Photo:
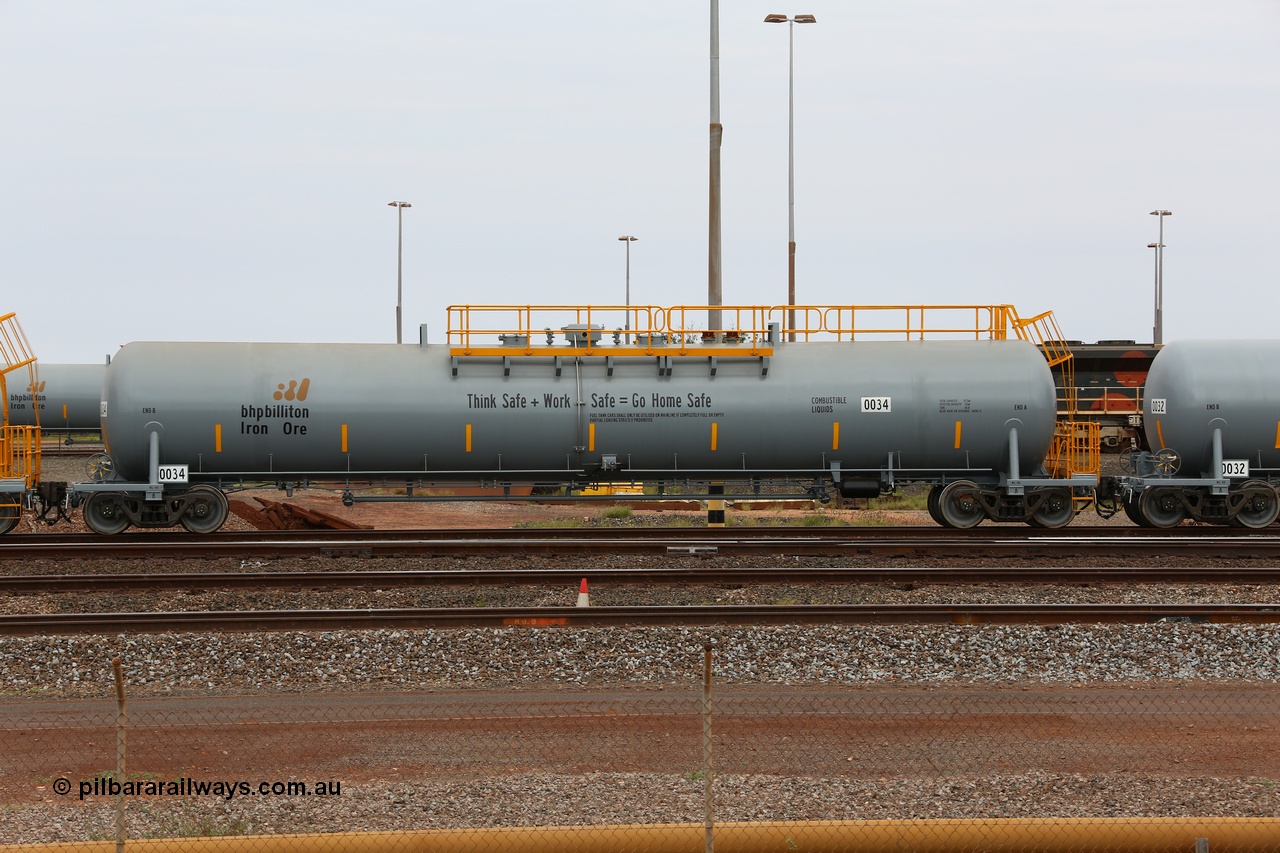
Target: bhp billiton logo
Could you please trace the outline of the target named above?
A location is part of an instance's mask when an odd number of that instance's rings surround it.
[[[43,393],[45,389],[45,381],[41,380],[41,381],[29,383],[27,390],[30,393]]]
[[[278,390],[273,394],[273,398],[278,401],[282,400],[293,401],[305,401],[307,397],[310,382],[309,378],[304,378],[300,383],[296,380],[289,380],[287,387],[284,383],[278,384]]]

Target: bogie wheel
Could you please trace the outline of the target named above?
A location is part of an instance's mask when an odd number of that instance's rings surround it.
[[[1069,489],[1054,488],[1046,490],[1045,498],[1030,520],[1033,525],[1045,528],[1060,528],[1070,523],[1074,517],[1073,495]]]
[[[1122,506],[1127,517],[1135,524],[1142,527],[1150,528],[1153,525],[1143,516],[1140,505],[1141,501],[1141,495],[1135,495],[1132,499],[1122,500]]]
[[[1140,502],[1141,513],[1154,528],[1170,528],[1176,526],[1184,520],[1186,511],[1176,488],[1149,488],[1143,491]]]
[[[939,500],[943,487],[939,486],[931,486],[927,495],[927,507],[930,517],[938,524],[944,526],[948,526],[941,514]]]
[[[950,484],[942,489],[938,499],[939,513],[945,526],[957,529],[968,529],[977,525],[987,516],[980,500],[978,487],[971,481],[958,481]]]
[[[216,531],[225,523],[228,513],[228,503],[224,494],[216,488],[206,485],[195,485],[186,493],[187,507],[181,518],[181,523],[186,530],[195,533],[210,533]]]
[[[7,533],[18,525],[21,515],[21,495],[9,493],[0,493],[0,535]]]
[[[1241,484],[1240,491],[1246,493],[1238,514],[1232,519],[1249,528],[1265,528],[1274,523],[1280,515],[1280,501],[1275,488],[1263,481],[1249,480]]]
[[[129,527],[130,523],[120,502],[121,495],[111,493],[97,492],[90,495],[84,504],[83,517],[87,526],[95,532],[106,535],[113,535],[121,532]]]

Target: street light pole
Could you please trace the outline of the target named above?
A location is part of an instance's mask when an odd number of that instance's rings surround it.
[[[796,250],[794,214],[794,23],[816,23],[815,15],[803,14],[791,17],[781,14],[770,14],[763,20],[767,23],[788,23],[789,39],[789,100],[788,123],[788,303],[790,307],[788,314],[788,327],[791,331],[789,337],[792,342],[796,340],[795,331],[796,325],[794,307],[796,303],[795,282],[795,260]]]
[[[1153,345],[1162,346],[1163,328],[1162,315],[1163,293],[1163,250],[1165,246],[1163,242],[1163,217],[1172,215],[1172,211],[1164,209],[1150,211],[1150,215],[1158,216],[1159,228],[1158,242],[1147,246],[1155,249],[1155,294],[1153,340]]]
[[[1160,297],[1159,252],[1160,243],[1147,243],[1148,248],[1155,250],[1153,257],[1153,270],[1154,282],[1153,286],[1154,300],[1154,319],[1152,339],[1154,345],[1159,345],[1161,337],[1160,316],[1161,312]]]
[[[719,52],[719,0],[710,0],[710,110],[708,256],[708,333],[715,333],[722,325],[722,256],[721,173],[721,152],[723,132],[720,110]]]
[[[396,321],[396,344],[402,344],[402,248],[403,242],[402,217],[403,209],[411,207],[409,202],[394,201],[387,204],[397,208],[398,220],[397,282]]]
[[[630,243],[638,240],[636,236],[624,235],[618,238],[619,241],[624,241],[626,248],[626,253],[625,304],[627,308],[624,319],[624,329],[627,333],[624,341],[629,345],[629,331],[630,327],[629,323],[630,313],[629,261]]]

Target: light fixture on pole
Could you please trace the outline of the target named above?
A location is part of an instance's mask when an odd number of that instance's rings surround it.
[[[789,339],[795,342],[795,312],[794,307],[796,303],[795,284],[795,258],[796,248],[794,218],[794,41],[793,32],[795,23],[817,23],[813,14],[802,14],[791,17],[781,14],[770,14],[763,21],[767,23],[788,23],[789,41],[789,84],[788,161],[788,304],[790,308],[788,314]]]
[[[402,247],[403,243],[402,218],[403,209],[411,207],[410,202],[392,201],[387,206],[396,207],[398,216],[398,241],[397,264],[397,290],[396,313],[396,344],[402,343]]]
[[[1163,217],[1172,215],[1172,211],[1164,209],[1150,211],[1150,215],[1158,216],[1159,226],[1159,235],[1156,243],[1148,244],[1149,248],[1155,249],[1155,294],[1153,340],[1153,345],[1162,346],[1163,329],[1162,314],[1163,292],[1163,250],[1165,246],[1163,242]]]
[[[630,243],[638,240],[637,236],[623,235],[618,238],[619,241],[624,241],[626,248],[626,267],[625,290],[625,304],[627,309],[625,313],[624,322],[624,329],[627,333],[625,340],[629,345],[629,331],[630,327],[629,323],[630,313],[629,261]]]

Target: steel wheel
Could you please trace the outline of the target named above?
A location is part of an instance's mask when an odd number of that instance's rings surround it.
[[[1044,501],[1032,516],[1031,521],[1034,525],[1046,528],[1059,528],[1065,526],[1071,522],[1075,514],[1072,494],[1069,489],[1053,488],[1044,490],[1045,497]]]
[[[1179,490],[1172,488],[1148,488],[1142,494],[1140,502],[1142,514],[1152,526],[1159,528],[1170,528],[1176,526],[1184,520],[1186,511],[1179,495]]]
[[[938,499],[939,513],[945,526],[958,529],[972,528],[980,523],[986,516],[979,498],[979,488],[971,481],[957,481],[943,488]]]
[[[187,507],[180,520],[183,527],[192,533],[208,533],[216,531],[225,523],[228,513],[228,504],[225,496],[219,489],[206,485],[195,485],[186,493]]]
[[[939,486],[932,486],[927,493],[927,508],[930,516],[938,525],[948,526],[941,514],[939,502],[940,494],[943,487]]]
[[[1243,483],[1239,491],[1245,494],[1237,515],[1232,519],[1249,528],[1264,528],[1274,523],[1280,515],[1280,500],[1275,489],[1264,481],[1250,480]]]
[[[120,503],[121,494],[97,492],[89,496],[84,505],[83,517],[87,526],[95,532],[106,535],[111,535],[119,533],[126,529],[130,523]]]
[[[1130,499],[1121,501],[1126,516],[1136,525],[1149,528],[1153,525],[1142,515],[1140,504],[1140,494]]]
[[[21,515],[21,495],[10,493],[0,493],[0,535],[5,534],[18,525]]]

